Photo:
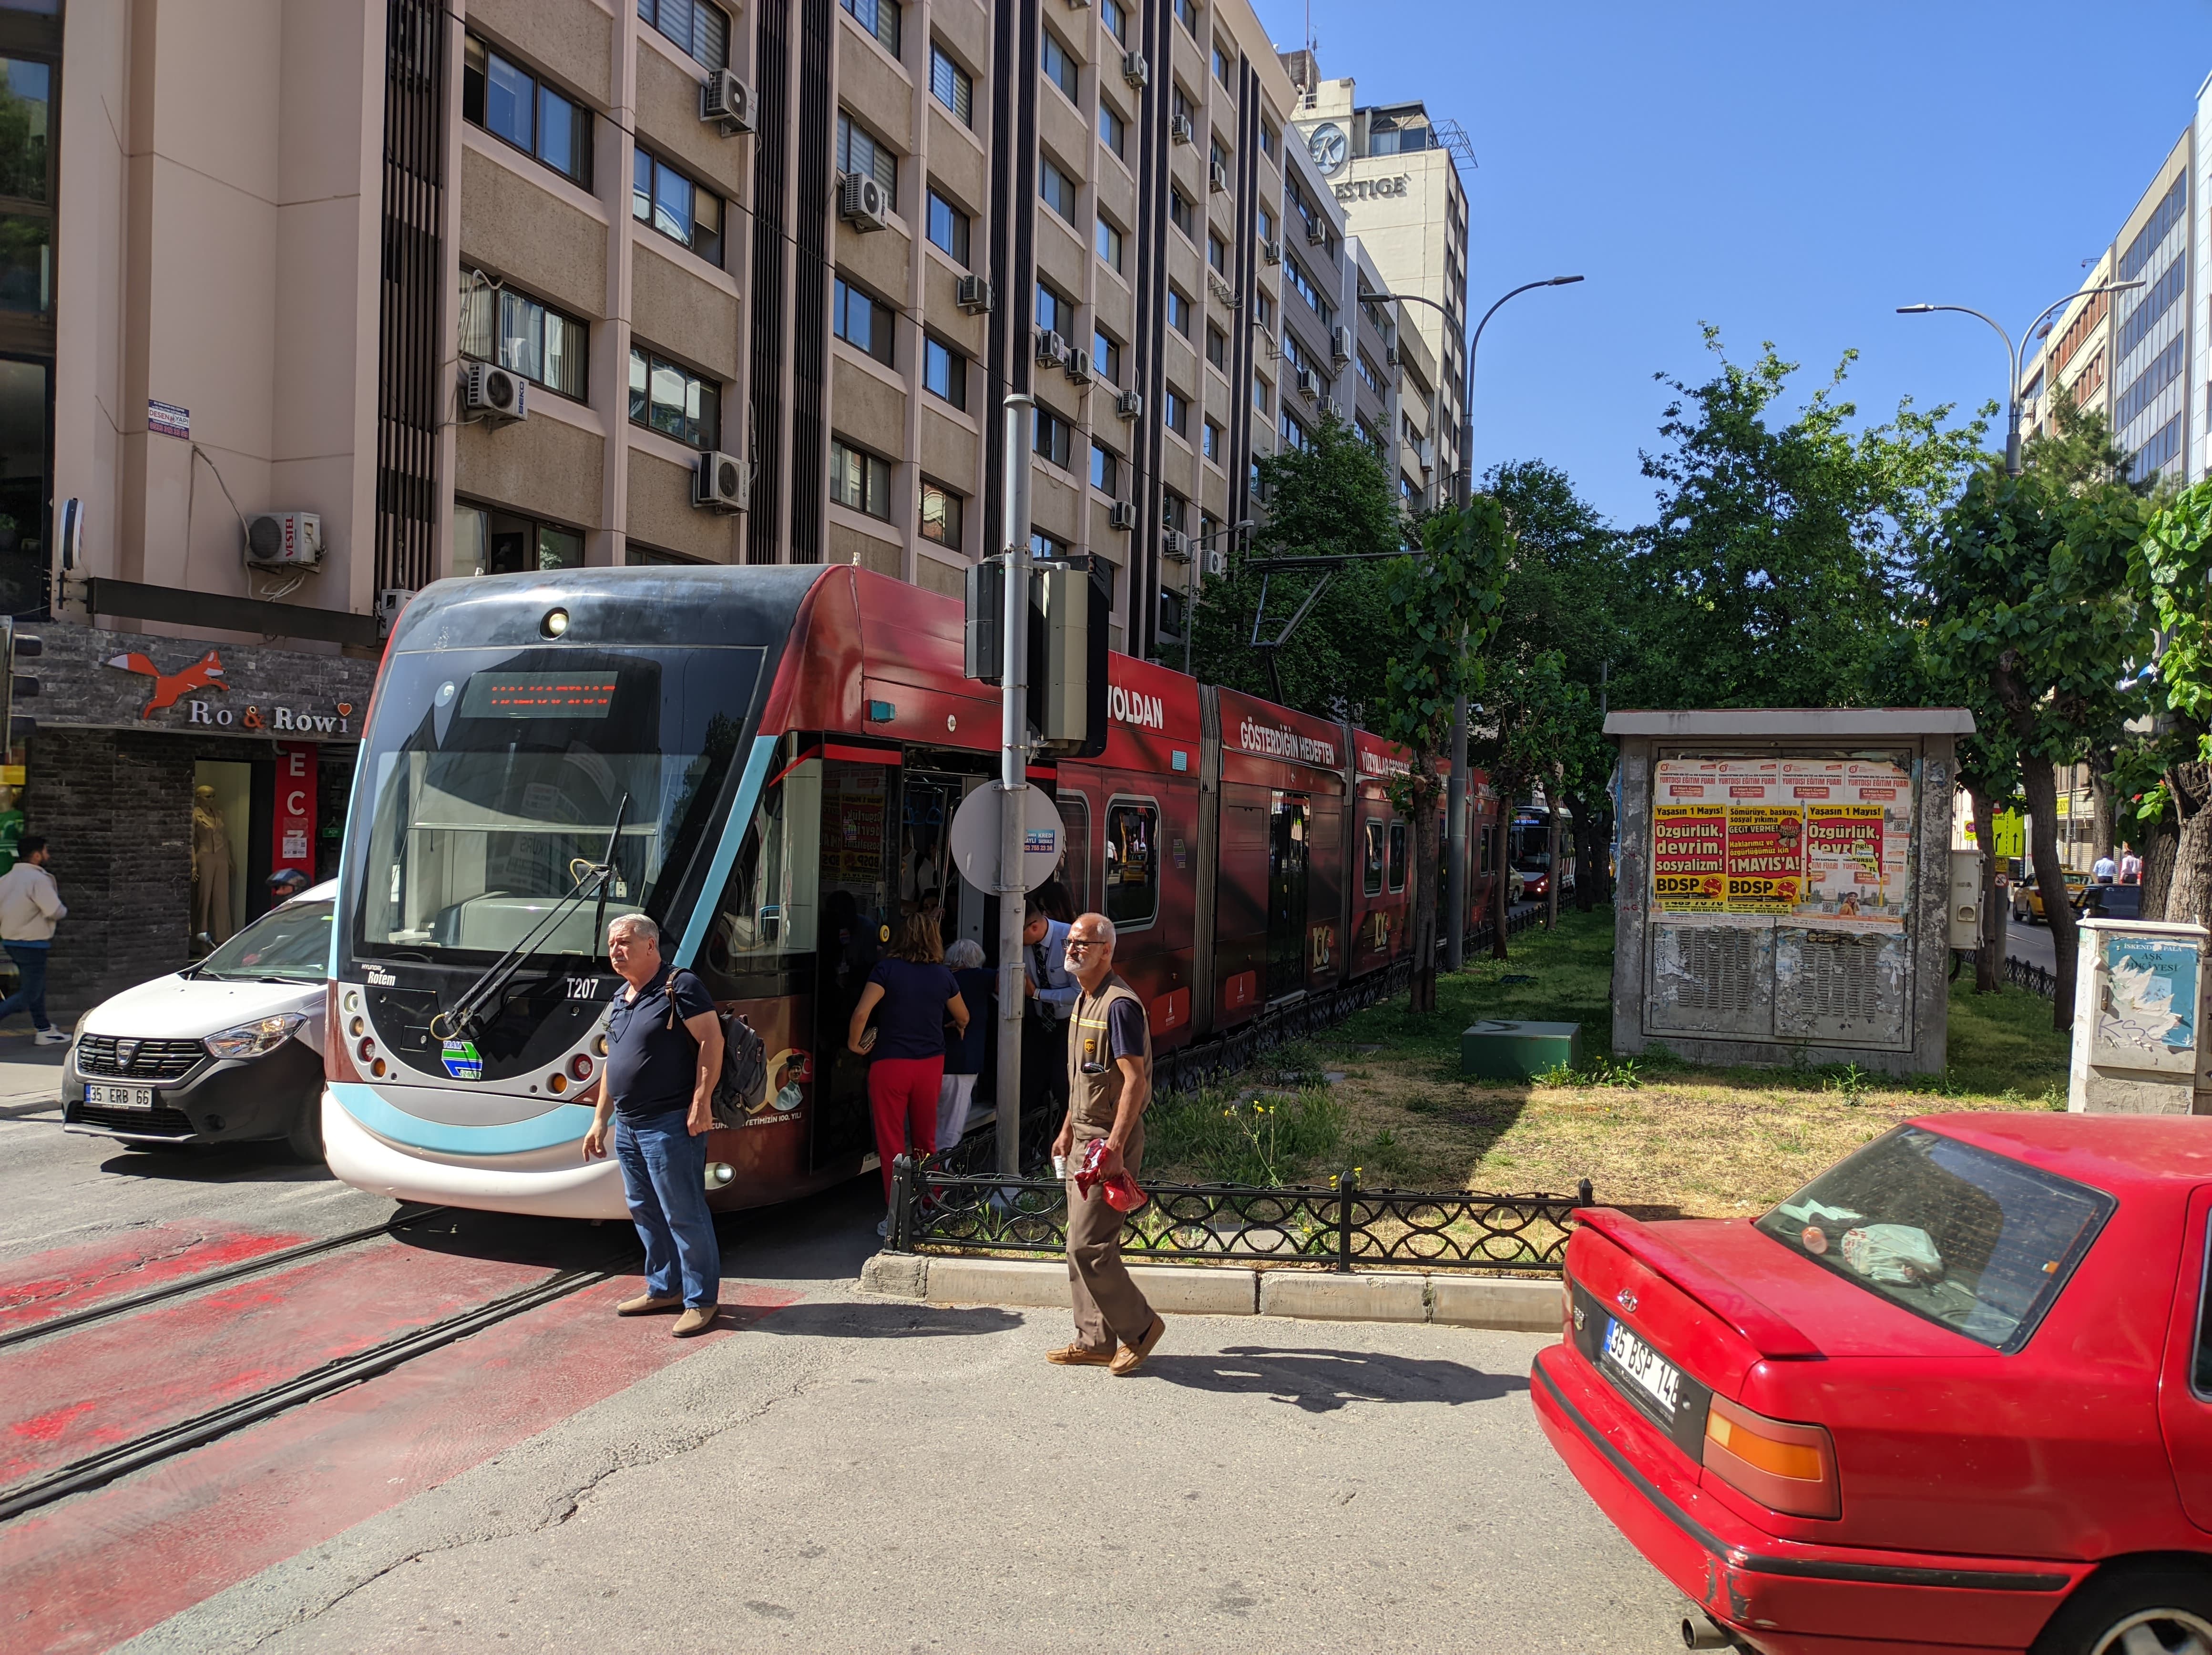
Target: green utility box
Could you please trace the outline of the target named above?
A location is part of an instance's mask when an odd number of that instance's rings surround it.
[[[1494,1020],[1480,1021],[1463,1031],[1462,1043],[1462,1070],[1466,1076],[1497,1080],[1528,1080],[1560,1065],[1578,1066],[1580,1059],[1580,1025],[1573,1022]]]

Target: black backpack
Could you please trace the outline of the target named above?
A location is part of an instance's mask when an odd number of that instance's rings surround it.
[[[711,1100],[715,1125],[725,1129],[742,1126],[751,1111],[758,1107],[766,1098],[768,1074],[764,1040],[742,1015],[716,1008],[725,1043],[720,1072]],[[670,995],[670,1028],[678,1023],[672,982]]]

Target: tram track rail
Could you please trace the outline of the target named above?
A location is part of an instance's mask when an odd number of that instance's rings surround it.
[[[87,1455],[0,1489],[0,1523],[5,1523],[81,1493],[87,1492],[303,1405],[337,1394],[499,1324],[614,1278],[628,1255],[617,1252],[600,1264],[562,1270],[533,1283],[460,1311],[191,1417]],[[409,1215],[410,1220],[432,1215],[428,1212]]]
[[[407,1227],[456,1211],[451,1207],[434,1206],[399,1214],[385,1222],[307,1242],[119,1297],[0,1334],[0,1350],[66,1332],[295,1263],[400,1232]]]

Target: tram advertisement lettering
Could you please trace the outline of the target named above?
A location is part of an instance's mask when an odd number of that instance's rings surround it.
[[[1804,856],[1804,816],[1802,806],[1731,805],[1728,808],[1726,844],[1727,909],[1741,912],[1787,912],[1796,907],[1803,890]]]
[[[1717,803],[1656,804],[1653,810],[1653,896],[1657,907],[1670,912],[1718,911],[1724,902],[1727,815],[1723,807]]]

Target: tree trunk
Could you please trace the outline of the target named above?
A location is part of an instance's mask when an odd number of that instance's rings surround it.
[[[2093,748],[2087,756],[2087,764],[2093,796],[2092,841],[2092,862],[2114,856],[2114,802],[2111,781],[2112,755]]]
[[[2166,904],[2176,864],[2180,835],[2170,813],[2162,815],[2153,827],[2143,833],[2141,914],[2146,921],[2166,918]]]
[[[1438,809],[1441,790],[1431,755],[1419,755],[1409,779],[1408,794],[1414,828],[1415,851],[1408,880],[1408,906],[1412,970],[1408,1008],[1416,1014],[1432,1014],[1437,1009],[1438,903],[1431,887],[1441,870]]]
[[[1492,958],[1502,961],[1509,957],[1509,923],[1510,913],[1510,860],[1509,856],[1511,812],[1510,797],[1500,783],[1500,810],[1494,846],[1492,888],[1491,900],[1492,930]]]
[[[2212,766],[2200,760],[2172,765],[2168,773],[2180,821],[2171,882],[2165,894],[2164,917],[2170,921],[2203,925],[2212,909]]]
[[[2052,1027],[2063,1032],[2072,1022],[2078,947],[2076,923],[2070,905],[2057,839],[2056,785],[2053,767],[2047,760],[2023,755],[2021,767],[2024,795],[2032,825],[2029,846],[2033,869],[2053,943],[2057,982]]]
[[[1547,930],[1556,932],[1564,872],[1561,857],[1561,815],[1565,804],[1559,783],[1564,767],[1555,763],[1546,784],[1548,863]]]
[[[1998,887],[1994,803],[1986,791],[1969,782],[1967,789],[1974,815],[1978,845],[1982,853],[1981,873],[1982,910],[1978,937],[1975,991],[1979,993],[1996,992],[2002,984],[2003,930],[2008,912]]]

